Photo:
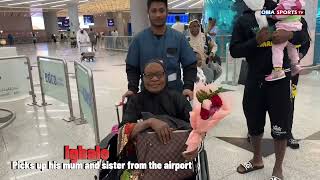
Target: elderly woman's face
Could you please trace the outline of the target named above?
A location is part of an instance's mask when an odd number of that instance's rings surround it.
[[[144,70],[143,81],[144,79],[144,86],[146,89],[147,90],[152,93],[158,93],[164,89],[166,85],[166,81],[165,74],[163,67],[160,64],[156,63],[152,63],[148,65],[147,65]]]
[[[193,36],[197,36],[200,32],[200,25],[196,22],[192,22],[189,27],[190,28],[190,32]]]

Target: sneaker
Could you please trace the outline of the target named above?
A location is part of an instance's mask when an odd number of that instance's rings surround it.
[[[288,138],[287,145],[288,146],[292,149],[299,149],[300,146],[298,141],[296,139],[292,138],[290,138],[289,140]]]
[[[266,81],[274,81],[282,79],[286,77],[284,70],[273,70],[272,73],[265,78]]]
[[[291,75],[294,76],[300,73],[302,69],[303,68],[299,65],[292,65],[291,68]]]

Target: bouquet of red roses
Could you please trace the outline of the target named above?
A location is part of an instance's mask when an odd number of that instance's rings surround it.
[[[226,92],[230,91],[223,88],[218,88],[212,84],[206,85],[202,83],[196,83],[194,93],[195,94],[193,102],[193,109],[190,115],[191,125],[193,129],[189,136],[189,137],[186,143],[188,145],[187,149],[184,153],[192,152],[197,149],[200,145],[202,141],[202,135],[206,133],[229,114],[231,110],[231,105],[230,94]]]

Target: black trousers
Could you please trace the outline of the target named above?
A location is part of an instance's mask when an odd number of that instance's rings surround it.
[[[294,116],[295,98],[295,94],[293,94],[292,99],[292,109],[290,117],[288,123],[289,123],[288,126],[288,137],[291,138],[293,137],[292,133],[292,129]],[[296,91],[297,86],[299,81],[299,75],[295,75],[297,76],[293,76],[291,79],[292,85],[292,91]]]

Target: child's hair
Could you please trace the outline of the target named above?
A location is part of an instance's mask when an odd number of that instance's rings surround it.
[[[153,2],[161,2],[165,3],[165,4],[168,9],[168,4],[167,0],[148,0],[147,2],[147,6],[149,10],[151,5]]]

